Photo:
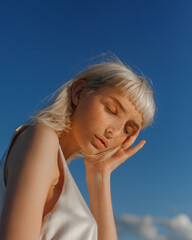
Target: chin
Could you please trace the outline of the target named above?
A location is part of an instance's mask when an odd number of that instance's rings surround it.
[[[84,153],[88,155],[95,155],[101,152],[101,150],[97,148],[94,144],[90,143],[87,143],[86,146],[82,146],[82,148],[81,148]]]

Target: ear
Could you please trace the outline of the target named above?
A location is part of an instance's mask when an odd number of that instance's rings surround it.
[[[86,81],[84,80],[79,80],[77,81],[72,85],[71,90],[71,99],[73,104],[76,105],[78,104],[80,97],[81,94],[84,89],[85,89],[86,85]]]

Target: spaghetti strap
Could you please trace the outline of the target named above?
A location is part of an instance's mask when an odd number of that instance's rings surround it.
[[[51,240],[49,239],[59,240],[64,239],[69,240],[73,239],[74,240],[97,240],[97,224],[78,187],[69,169],[61,147],[59,143],[59,149],[61,157],[62,157],[65,174],[64,184],[60,195],[52,211],[47,214],[42,224],[40,239],[38,240]]]
[[[59,148],[62,158],[62,160],[66,167],[66,164],[68,166],[67,162],[66,161],[61,147],[59,143]]]
[[[5,199],[6,189],[6,185],[7,185],[5,177],[6,175],[6,170],[5,172],[7,162],[7,158],[11,148],[17,136],[29,126],[31,124],[26,124],[18,127],[14,132],[9,143],[7,148],[4,153],[1,159],[0,160],[0,217],[1,215],[1,214],[3,206]]]
[[[65,177],[63,187],[60,195],[52,211],[47,214],[42,224],[40,236],[39,240],[51,240],[49,239],[59,240],[63,239],[70,240],[97,240],[97,234],[98,236],[97,228],[97,224],[78,187],[68,167],[67,161],[66,161],[61,147],[59,143],[60,158],[62,157],[65,174],[64,177]],[[5,200],[6,188],[3,181],[4,162],[16,136],[24,130],[28,125],[22,125],[15,130],[8,148],[0,162],[0,216],[2,211],[3,205]]]
[[[27,128],[32,124],[25,124],[20,126],[19,126],[15,131],[12,136],[10,142],[6,151],[3,157],[4,165],[3,172],[4,172],[3,176],[4,174],[4,183],[6,187],[6,180],[5,178],[6,172],[5,172],[7,164],[7,158],[13,144],[16,138]]]

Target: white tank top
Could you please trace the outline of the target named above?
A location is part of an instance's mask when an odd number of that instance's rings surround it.
[[[59,144],[59,149],[63,162],[63,168],[65,172],[64,174],[65,178],[63,188],[60,196],[53,210],[47,214],[42,225],[41,229],[40,240],[97,240],[97,224],[91,212],[79,190],[70,172],[66,161],[61,148]],[[6,189],[4,177],[4,168],[7,155],[12,142],[20,129],[27,125],[23,125],[17,128],[12,138],[8,148],[0,161],[0,216],[1,214],[4,201]]]

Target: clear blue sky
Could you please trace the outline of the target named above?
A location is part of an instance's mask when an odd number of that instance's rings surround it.
[[[191,121],[192,116],[191,103],[192,78],[191,74],[192,50],[192,33],[191,29],[192,21],[191,12],[192,6],[191,1],[139,0],[100,1],[56,1],[44,0],[24,1],[2,0],[0,4],[0,105],[1,112],[0,137],[0,156],[4,153],[10,140],[11,135],[18,126],[25,123],[29,115],[33,114],[43,105],[42,100],[54,91],[89,63],[89,59],[109,51],[115,54],[124,62],[138,72],[138,68],[152,81],[157,108],[154,124],[142,132],[139,139],[145,139],[147,143],[143,149],[113,172],[111,176],[111,186],[114,215],[118,226],[119,240],[129,239],[136,240],[150,239],[155,240],[160,239],[175,240],[177,235],[178,240],[192,239],[192,197],[191,184],[192,180],[191,137],[192,130]],[[85,170],[82,159],[78,159],[69,165],[71,171],[88,205],[89,205],[88,192],[85,179]],[[177,223],[181,226],[182,221],[186,224],[189,234],[184,233],[183,229],[178,227],[174,229],[173,225]],[[150,236],[145,234],[140,227],[147,223],[148,233],[152,232]],[[126,216],[128,220],[119,220],[122,215]],[[147,215],[151,220],[146,220]]]

